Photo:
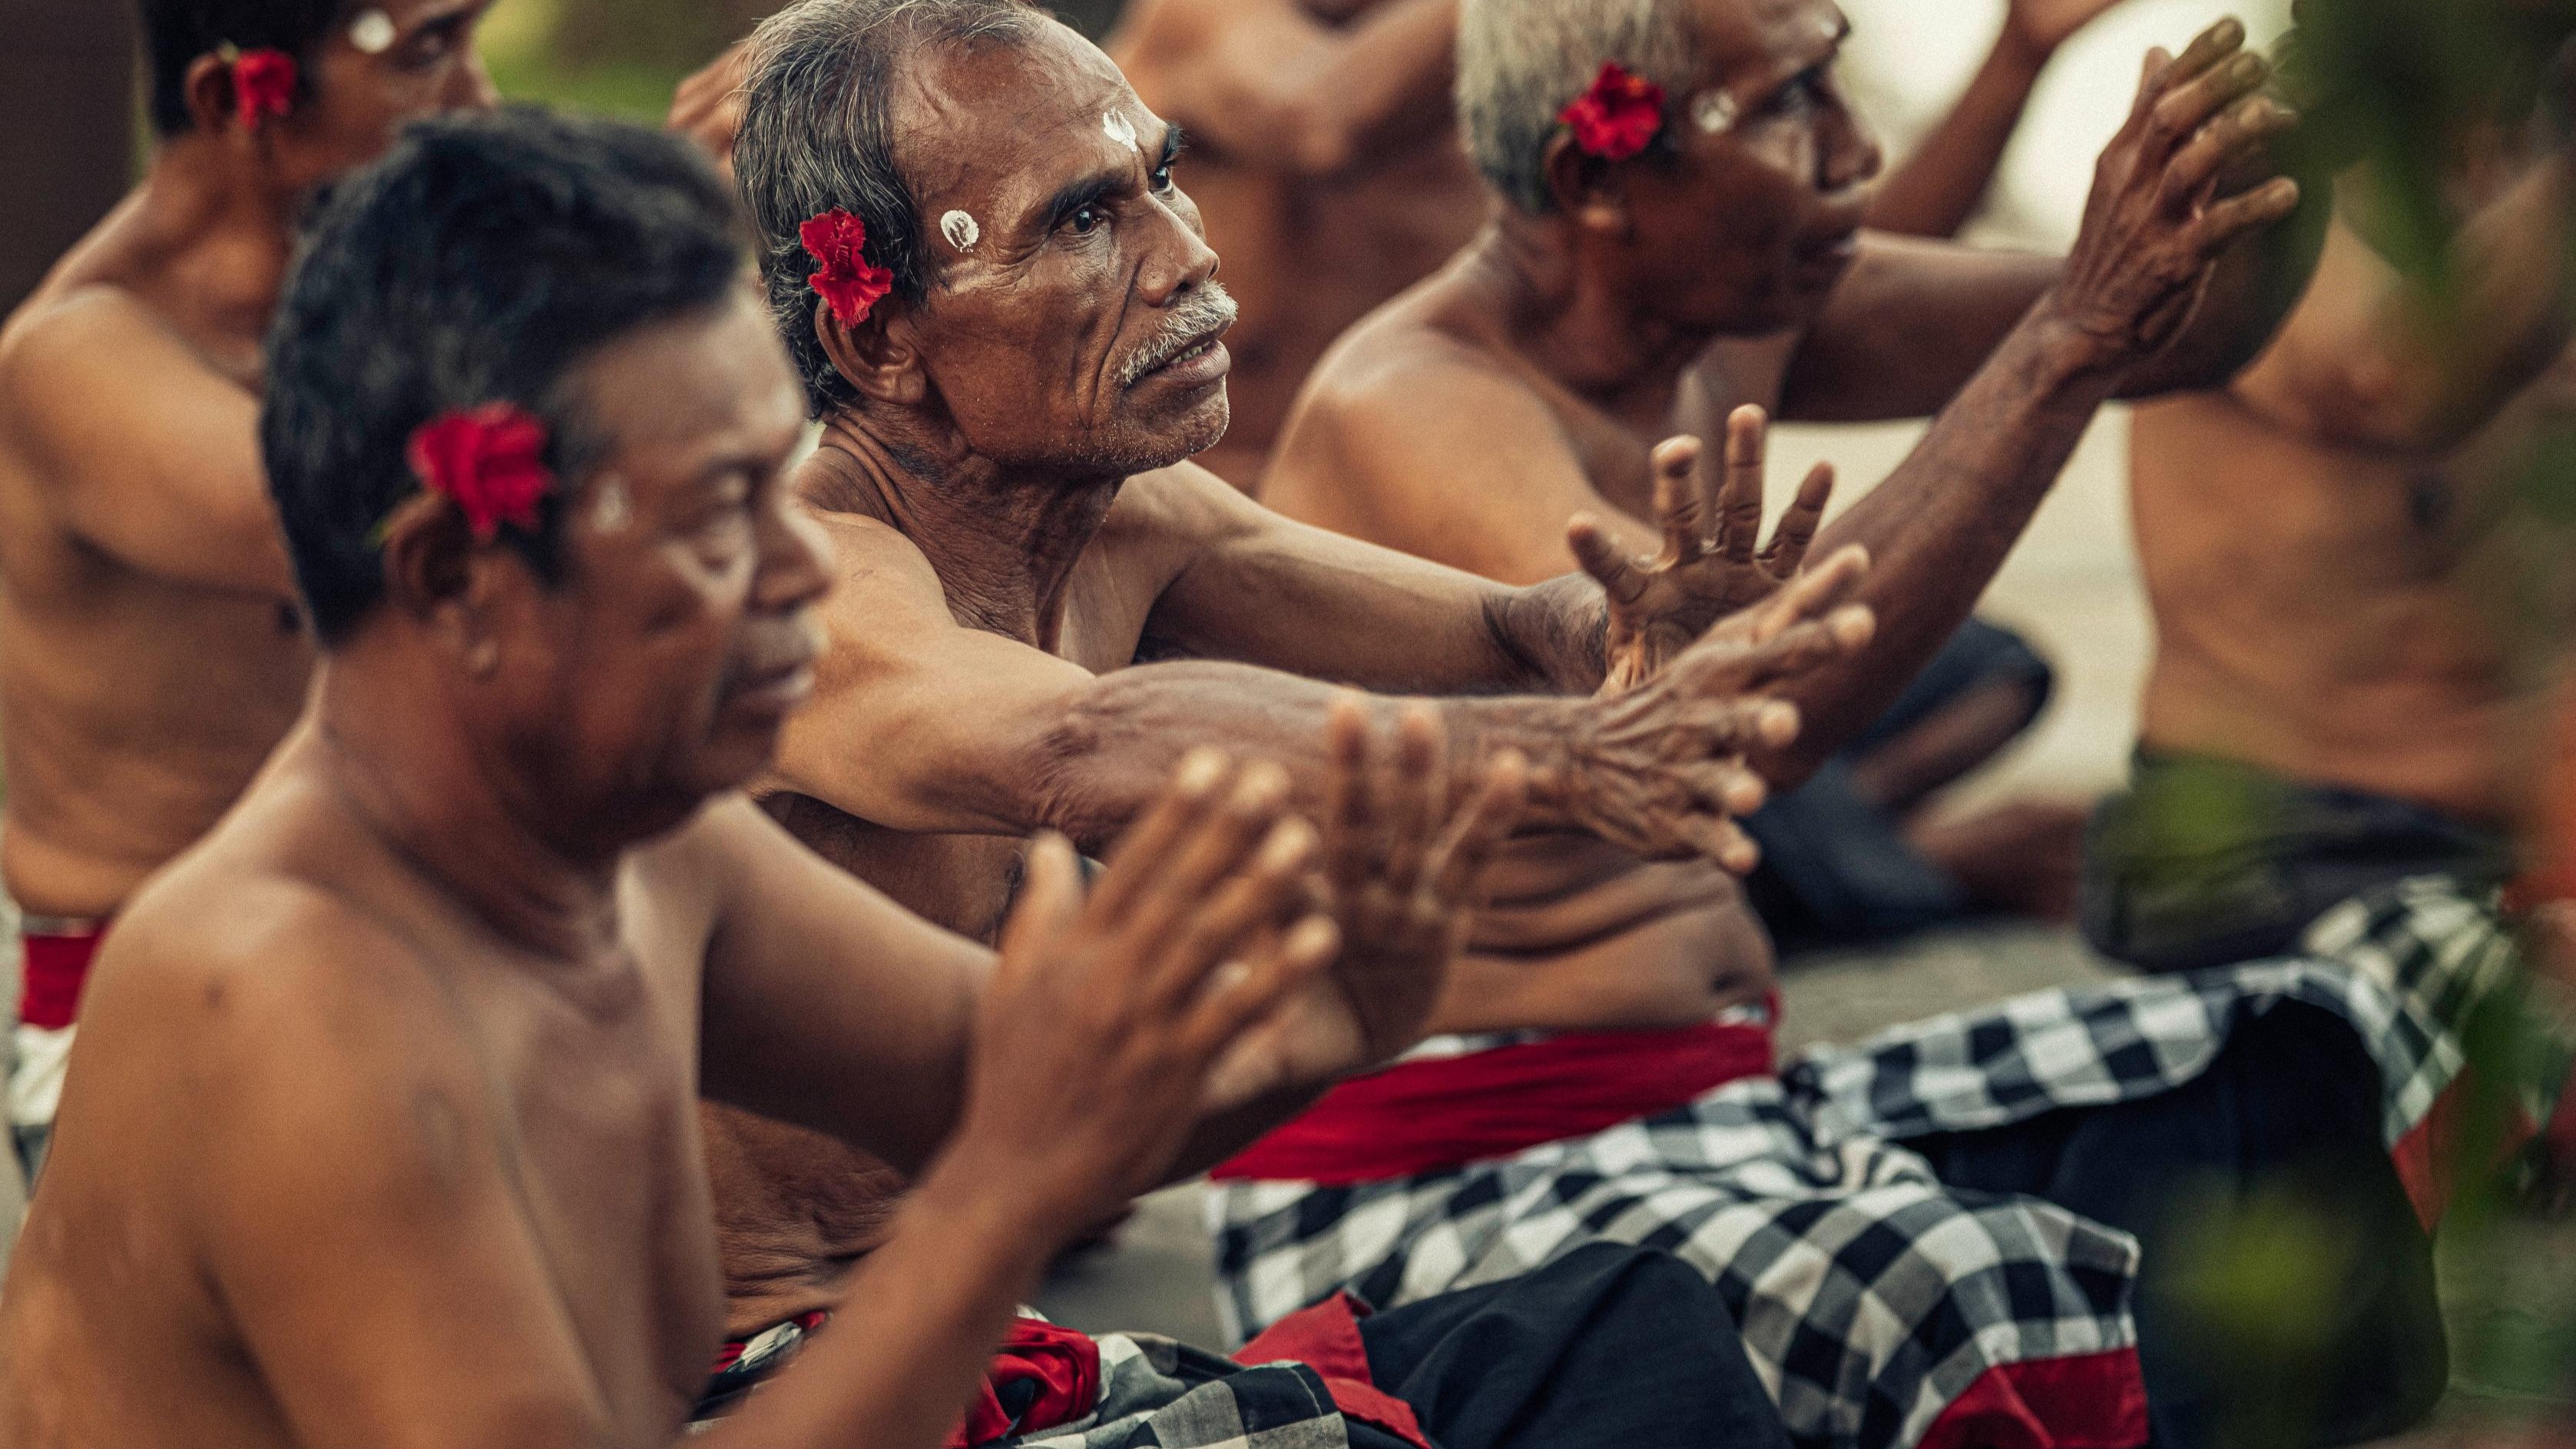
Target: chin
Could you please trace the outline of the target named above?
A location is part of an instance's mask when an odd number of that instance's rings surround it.
[[[1218,444],[1230,426],[1230,404],[1221,386],[1213,396],[1173,418],[1141,421],[1115,429],[1087,462],[1132,474],[1174,466]]]

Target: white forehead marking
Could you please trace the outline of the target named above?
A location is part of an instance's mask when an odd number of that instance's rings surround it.
[[[1142,150],[1137,130],[1125,115],[1115,111],[1103,113],[1104,132],[1114,141],[1134,149]]]
[[[1711,89],[1700,93],[1691,100],[1688,111],[1691,121],[1702,133],[1713,134],[1727,130],[1736,119],[1737,105],[1733,97],[1720,90]]]
[[[613,475],[604,480],[593,509],[593,525],[599,532],[613,532],[623,529],[631,518],[630,498],[624,479]]]
[[[349,41],[357,50],[370,55],[379,54],[391,47],[397,37],[397,26],[383,10],[370,8],[352,20],[347,33]]]
[[[953,247],[961,251],[973,249],[980,237],[980,227],[976,219],[964,211],[953,209],[944,214],[940,223],[941,232]]]

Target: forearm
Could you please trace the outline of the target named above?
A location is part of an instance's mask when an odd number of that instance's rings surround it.
[[[1051,730],[1044,746],[1043,784],[1031,801],[1035,824],[1060,830],[1092,854],[1104,850],[1160,791],[1183,756],[1201,745],[1217,745],[1239,759],[1273,760],[1287,770],[1297,808],[1320,813],[1327,768],[1326,716],[1333,700],[1346,691],[1318,682],[1239,665],[1190,661],[1137,666],[1102,677]],[[1486,759],[1504,749],[1517,750],[1531,762],[1530,808],[1523,819],[1532,828],[1573,828],[1591,703],[1587,698],[1508,696],[1429,699],[1442,718],[1452,798],[1478,787]],[[1366,694],[1374,729],[1391,730],[1408,697]]]
[[[1776,791],[1792,788],[1880,715],[1965,619],[2019,537],[2118,377],[2103,361],[2099,344],[2062,320],[2044,299],[1938,418],[1922,442],[1888,479],[1823,532],[1813,550],[1819,558],[1848,543],[1866,546],[1873,562],[1856,596],[1876,613],[1878,627],[1870,645],[1845,666],[1815,671],[1781,693],[1800,708],[1804,727],[1792,746],[1755,761]]]
[[[1528,688],[1572,695],[1589,694],[1600,687],[1606,668],[1605,649],[1607,602],[1599,584],[1578,571],[1500,595],[1487,607],[1488,624],[1499,648],[1521,668]]]
[[[1030,1295],[1066,1235],[1021,1213],[1008,1172],[984,1176],[952,1156],[933,1167],[897,1210],[892,1236],[861,1263],[827,1332],[817,1335],[792,1368],[709,1434],[685,1442],[710,1448],[867,1445],[874,1449],[937,1449],[957,1425],[1021,1301]]]
[[[1960,99],[1906,163],[1881,184],[1869,207],[1868,225],[1881,231],[1939,238],[1951,237],[1970,218],[1991,184],[1997,166],[2015,130],[2047,55],[2034,50],[2008,26]]]

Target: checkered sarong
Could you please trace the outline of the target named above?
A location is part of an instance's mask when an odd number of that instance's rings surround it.
[[[2465,1062],[2459,1031],[2473,1008],[2521,980],[2516,950],[2490,903],[2428,878],[2346,902],[2309,928],[2299,957],[2029,996],[1888,1031],[1858,1046],[1811,1049],[1773,1075],[1734,1081],[1660,1114],[1494,1160],[1346,1187],[1275,1181],[1217,1183],[1210,1203],[1227,1326],[1252,1331],[1343,1286],[1385,1307],[1521,1274],[1591,1240],[1610,1239],[1670,1250],[1710,1275],[1735,1313],[1753,1363],[1799,1444],[1867,1449],[1913,1444],[1977,1381],[2002,1366],[2134,1350],[2128,1306],[2139,1253],[2134,1238],[2034,1198],[1948,1191],[1901,1138],[1999,1126],[2049,1111],[2145,1098],[2190,1082],[2214,1061],[2234,1025],[2283,1001],[2311,1003],[2347,1019],[2383,1068],[2385,1133],[2420,1212],[2439,1205],[2428,1137]],[[2543,1060],[2524,1061],[2519,1106],[2532,1123],[2548,1123],[2571,1058],[2559,1033]]]

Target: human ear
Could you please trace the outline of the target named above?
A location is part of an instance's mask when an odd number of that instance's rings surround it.
[[[194,131],[210,135],[221,134],[235,119],[236,101],[231,65],[220,56],[209,53],[199,56],[188,65],[182,81],[182,94]]]
[[[1549,139],[1541,155],[1541,174],[1553,209],[1583,229],[1615,234],[1627,231],[1628,211],[1624,188],[1624,167],[1584,152],[1569,132],[1561,130]]]
[[[437,640],[473,674],[487,673],[498,661],[497,641],[491,627],[491,597],[499,551],[478,548],[463,514],[442,499],[425,491],[397,506],[384,525],[381,554],[387,604]]]
[[[828,307],[816,307],[815,324],[817,338],[837,371],[862,397],[905,408],[918,406],[927,395],[928,383],[909,309],[892,296],[880,299],[869,315],[854,325],[842,323]]]

